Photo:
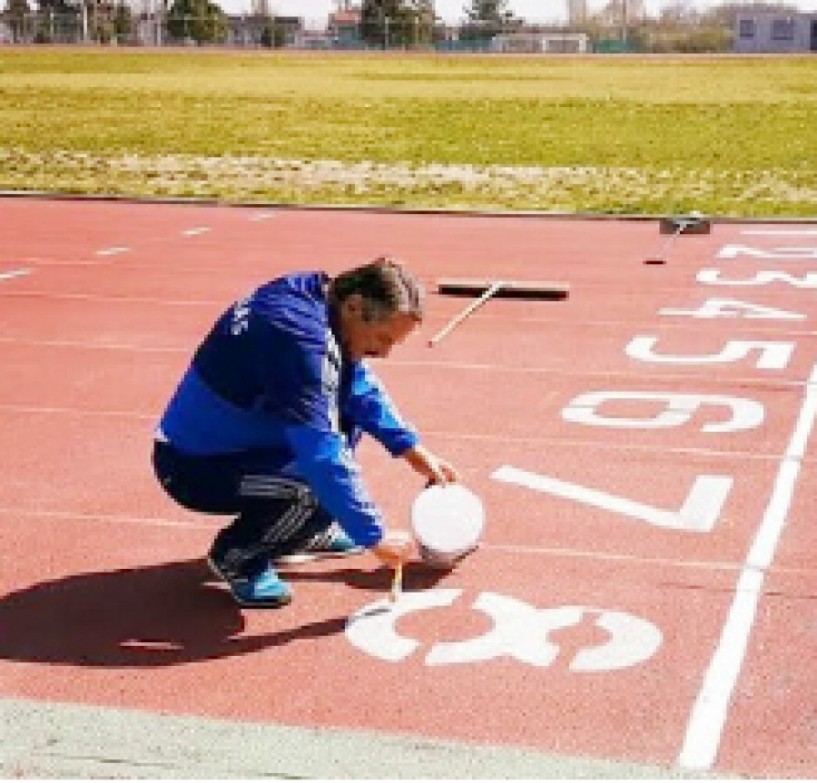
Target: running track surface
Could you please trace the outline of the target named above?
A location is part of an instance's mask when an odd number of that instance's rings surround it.
[[[817,640],[817,533],[814,526],[815,471],[817,223],[716,223],[710,235],[677,237],[663,266],[644,263],[664,242],[655,221],[444,215],[7,198],[0,200],[0,510],[0,697],[127,708],[155,713],[393,734],[659,766],[667,770],[776,777],[817,775],[814,651]],[[431,290],[425,328],[378,368],[394,399],[433,449],[453,460],[487,505],[488,521],[482,549],[449,575],[409,566],[398,611],[377,612],[391,578],[370,556],[288,569],[296,601],[280,612],[240,611],[207,573],[201,557],[222,520],[185,513],[159,492],[148,465],[153,426],[200,336],[224,307],[270,276],[294,269],[342,269],[386,252],[404,258]],[[435,293],[436,277],[568,281],[571,295],[564,302],[490,301],[433,349],[426,342],[469,302]],[[360,453],[370,487],[395,526],[405,527],[420,479],[368,443]]]

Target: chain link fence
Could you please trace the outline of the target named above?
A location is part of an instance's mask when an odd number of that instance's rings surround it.
[[[567,53],[588,51],[592,48],[588,35],[561,29],[557,26],[515,25],[506,29],[499,26],[424,24],[414,20],[387,20],[366,30],[362,25],[333,26],[325,21],[286,17],[216,14],[204,18],[160,13],[137,13],[123,5],[109,7],[102,13],[92,8],[64,13],[38,12],[14,14],[7,11],[0,13],[0,44],[92,44],[142,46],[222,46],[240,48],[278,48],[336,50],[408,50],[482,52],[548,52]]]
[[[215,12],[204,18],[163,11],[136,12],[122,2],[105,4],[99,3],[60,13],[45,11],[16,14],[6,11],[0,13],[0,44],[91,44],[157,47],[218,47],[268,49],[335,50],[385,50],[538,54],[564,54],[636,52],[729,52],[735,47],[732,27],[722,23],[700,27],[663,28],[649,19],[633,20],[626,26],[620,22],[598,23],[572,28],[559,24],[526,22],[448,25],[416,18],[384,19],[367,27],[360,23],[334,24],[331,18],[318,19]],[[147,7],[160,8],[160,0],[145,0]]]

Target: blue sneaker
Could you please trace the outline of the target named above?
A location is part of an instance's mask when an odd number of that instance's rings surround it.
[[[329,528],[317,534],[299,550],[291,553],[279,556],[272,561],[276,564],[298,564],[331,557],[343,557],[358,554],[364,551],[364,547],[358,545],[336,524],[332,524]]]
[[[245,607],[276,608],[290,603],[292,596],[289,586],[279,578],[276,572],[269,565],[261,572],[253,577],[233,576],[212,554],[208,554],[206,561],[210,570],[215,577],[228,583],[232,594],[238,604]]]
[[[260,573],[252,577],[239,577],[228,580],[229,586],[235,600],[240,606],[248,608],[277,608],[290,603],[292,599],[292,593],[287,583],[281,580],[275,570],[268,566]]]

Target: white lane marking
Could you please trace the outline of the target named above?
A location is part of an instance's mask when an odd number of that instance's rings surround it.
[[[495,544],[481,543],[479,549],[515,555],[523,555],[578,558],[605,561],[622,561],[688,568],[732,571],[740,569],[740,564],[721,562],[684,561],[668,559],[645,558],[632,555],[619,555],[607,553],[572,549],[550,548],[511,544]],[[180,519],[156,517],[142,517],[101,512],[87,513],[72,511],[0,506],[0,513],[5,518],[16,517],[41,517],[65,520],[88,521],[98,521],[114,523],[126,523],[151,526],[172,527],[214,530],[213,524],[200,519]]]
[[[0,272],[0,280],[7,280],[31,274],[32,270],[28,269],[17,269],[4,272]]]
[[[103,257],[112,256],[130,252],[131,248],[124,246],[113,246],[107,248],[101,249],[96,251],[94,255]]]
[[[621,377],[630,380],[637,378],[655,379],[652,373],[573,371],[563,371],[557,368],[543,366],[509,366],[447,361],[415,361],[389,358],[389,365],[395,367],[414,367],[460,371],[473,371],[518,374],[546,374],[551,377],[569,375],[575,377],[597,377],[601,375],[606,379]],[[33,339],[0,335],[0,343],[126,350],[138,352],[184,352],[190,349],[186,346],[154,346],[123,342],[94,342],[78,340]],[[85,294],[57,294],[46,291],[8,291],[5,298],[41,297],[45,298],[156,304],[175,306],[203,306],[210,307],[220,304],[220,300],[167,300],[150,297],[119,297]],[[743,387],[774,391],[784,388],[798,388],[804,385],[804,381],[780,379],[770,380],[736,374],[730,381]],[[474,433],[454,433],[437,430],[434,434],[477,440],[507,440],[511,442],[523,442],[547,440],[537,437],[482,435]],[[701,453],[714,456],[736,454],[750,458],[757,456],[768,458],[775,455],[760,455],[756,452],[738,452],[708,448],[663,449],[668,453]],[[661,373],[661,379],[668,381],[688,381],[690,376],[672,373]],[[625,448],[637,450],[654,450],[653,446],[638,446],[630,444]],[[567,444],[588,442],[583,440],[568,439],[559,441]]]
[[[42,290],[29,290],[25,291],[12,292],[16,298],[43,298],[57,300],[78,300],[100,302],[110,302],[152,304],[159,306],[203,307],[210,307],[220,304],[221,300],[213,300],[209,302],[202,300],[160,299],[153,297],[126,296],[97,294],[89,294],[77,292],[57,292]]]
[[[739,231],[743,235],[768,236],[806,236],[817,235],[817,229],[795,228],[774,228],[772,229],[746,229]]]
[[[719,641],[704,677],[703,685],[692,708],[678,762],[681,767],[697,770],[709,769],[716,759],[731,699],[746,653],[763,586],[766,570],[771,564],[787,520],[803,458],[817,417],[817,364],[808,378],[803,402],[790,440],[779,467],[772,494],[736,585],[735,592]]]
[[[271,219],[276,216],[274,212],[264,212],[252,215],[249,219],[250,222],[259,222]]]
[[[495,544],[480,542],[479,551],[487,550],[512,554],[525,554],[556,557],[564,557],[595,560],[602,562],[620,562],[666,566],[697,570],[704,569],[720,571],[739,571],[743,564],[723,561],[676,560],[671,558],[657,558],[592,550],[586,550],[567,548],[534,546],[517,544]],[[799,572],[801,569],[788,569]]]
[[[208,227],[202,227],[198,227],[187,229],[181,232],[183,236],[191,237],[200,235],[209,232],[211,229]]]
[[[515,555],[522,555],[577,558],[607,562],[628,562],[686,569],[707,569],[717,571],[736,571],[742,568],[742,564],[729,562],[676,560],[668,558],[651,558],[586,550],[581,550],[566,548],[549,548],[516,544],[491,544],[482,542],[479,547],[480,551],[484,550]],[[0,514],[4,517],[38,517],[80,521],[97,521],[109,523],[126,523],[140,525],[209,530],[216,529],[211,522],[194,519],[179,519],[156,517],[141,517],[100,512],[96,513],[86,513],[71,511],[0,506]],[[811,569],[785,568],[780,572],[807,575],[811,573]]]
[[[189,346],[149,346],[136,343],[114,342],[93,342],[77,340],[42,339],[42,340],[14,337],[0,336],[0,344],[24,345],[26,346],[74,348],[84,350],[97,350],[126,351],[138,353],[189,353]]]
[[[426,436],[459,441],[474,441],[507,445],[511,443],[527,444],[539,446],[552,444],[560,448],[571,447],[611,450],[618,452],[655,454],[655,446],[620,443],[611,445],[608,441],[574,439],[566,440],[555,438],[530,436],[524,437],[429,430]],[[130,411],[84,409],[73,407],[49,407],[0,403],[0,411],[85,416],[107,416],[155,420],[155,414],[146,414]],[[36,342],[0,337],[0,343],[72,347],[93,350],[126,350],[130,352],[188,354],[189,347],[148,347],[111,343],[91,343],[64,341],[48,341]],[[726,451],[702,448],[680,447],[666,447],[661,449],[662,455],[703,456],[709,458],[730,458],[738,461],[771,462],[780,459],[777,455],[761,453],[754,451]]]
[[[10,404],[0,403],[0,410],[17,413],[55,415],[66,415],[122,418],[149,421],[155,421],[155,414],[142,413],[131,411],[84,409],[68,407]]]
[[[214,530],[213,525],[193,520],[186,520],[162,518],[144,517],[126,515],[99,513],[84,513],[68,511],[35,509],[26,509],[7,507],[0,507],[0,513],[4,515],[23,517],[41,517],[51,519],[87,521],[99,521],[107,523],[125,523],[142,525],[201,530]]]

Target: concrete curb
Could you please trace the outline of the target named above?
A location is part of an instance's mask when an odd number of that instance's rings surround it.
[[[317,204],[257,201],[246,201],[201,197],[144,196],[109,194],[87,194],[56,191],[0,190],[0,198],[25,198],[45,200],[115,202],[139,204],[208,206],[238,208],[273,209],[293,211],[330,211],[404,215],[428,215],[446,217],[505,218],[530,218],[544,220],[611,221],[654,221],[668,216],[664,214],[571,212],[520,210],[485,210],[458,208],[404,207],[370,204]],[[728,224],[814,224],[814,218],[808,217],[755,216],[745,217],[704,215],[713,222]]]
[[[619,779],[698,778],[702,776],[672,769],[590,759],[551,756],[519,748],[435,741],[418,737],[318,728],[314,729],[155,714],[143,711],[17,700],[1,700],[0,723],[3,738],[0,762],[0,773],[4,778],[207,779],[559,779],[608,778]]]

